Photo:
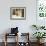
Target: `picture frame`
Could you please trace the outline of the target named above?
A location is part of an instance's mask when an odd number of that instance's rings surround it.
[[[10,10],[10,19],[13,20],[22,20],[26,19],[26,7],[11,7]]]

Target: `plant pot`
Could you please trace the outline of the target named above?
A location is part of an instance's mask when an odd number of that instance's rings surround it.
[[[42,43],[44,42],[44,39],[38,39],[37,42],[41,44]]]
[[[40,39],[37,39],[37,43],[40,43]]]

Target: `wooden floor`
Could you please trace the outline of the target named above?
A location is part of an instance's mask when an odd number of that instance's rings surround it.
[[[14,43],[10,42],[10,44],[9,42],[7,46],[15,46],[15,41]],[[30,42],[30,46],[37,46],[37,43],[32,42],[31,44]],[[0,41],[0,46],[4,46],[4,45],[3,41],[2,44]],[[45,42],[44,45],[41,46],[46,46],[46,44]],[[21,46],[22,46],[22,45],[21,44]],[[24,46],[25,46],[25,45],[24,44]]]

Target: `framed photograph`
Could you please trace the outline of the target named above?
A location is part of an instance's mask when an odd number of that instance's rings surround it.
[[[22,19],[20,20],[26,19],[26,8],[24,7],[11,7],[10,10],[10,19],[15,20],[17,20]]]

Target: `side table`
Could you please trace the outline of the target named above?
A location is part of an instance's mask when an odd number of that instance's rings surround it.
[[[18,46],[18,33],[17,34],[13,34],[7,33],[5,35],[5,46],[7,46],[7,42],[8,44],[7,39],[7,38],[11,38],[9,37],[12,36],[17,36],[16,38],[17,42],[16,41],[16,46]],[[10,36],[8,37],[6,36]]]

